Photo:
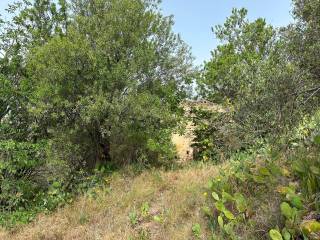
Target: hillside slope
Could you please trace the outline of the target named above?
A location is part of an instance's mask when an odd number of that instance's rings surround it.
[[[107,180],[104,188],[96,190],[92,196],[83,196],[70,205],[60,209],[51,215],[41,215],[33,223],[12,232],[0,231],[0,239],[5,240],[69,240],[73,239],[82,240],[113,239],[117,240],[126,239],[193,239],[192,226],[198,222],[201,226],[202,239],[206,239],[209,229],[205,229],[207,224],[201,210],[204,200],[203,194],[205,183],[217,173],[215,166],[198,166],[172,171],[146,171],[137,176],[129,176],[129,171],[116,173]]]

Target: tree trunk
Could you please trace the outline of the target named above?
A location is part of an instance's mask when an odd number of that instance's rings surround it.
[[[106,163],[111,161],[110,149],[110,145],[111,145],[109,140],[107,140],[105,141],[101,143],[100,144],[101,148],[102,146],[102,153],[103,163]]]

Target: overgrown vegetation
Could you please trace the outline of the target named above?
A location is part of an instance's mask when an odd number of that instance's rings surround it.
[[[198,158],[219,161],[236,161],[231,163],[232,167],[225,170],[209,184],[209,205],[204,208],[212,226],[214,239],[261,239],[270,238],[275,240],[282,239],[319,239],[319,175],[320,171],[319,156],[319,122],[318,118],[319,94],[319,71],[314,54],[319,51],[319,41],[314,38],[319,35],[319,2],[310,0],[295,0],[293,13],[296,21],[289,26],[276,29],[266,23],[264,19],[258,19],[252,22],[246,19],[247,11],[234,9],[231,16],[227,19],[224,25],[218,26],[213,30],[221,43],[212,54],[212,59],[206,63],[202,74],[198,81],[201,96],[215,102],[219,102],[225,106],[226,111],[222,113],[199,111],[195,111],[194,122],[196,126],[195,146],[199,149]],[[267,205],[266,198],[278,204],[270,206],[269,212],[265,212],[260,208]],[[268,151],[258,154],[256,154],[267,147]],[[256,215],[265,215],[263,221]],[[280,196],[274,196],[274,191],[278,191]],[[281,215],[272,213],[279,211]]]
[[[171,31],[173,22],[171,17],[162,16],[158,9],[157,1],[124,0],[118,1],[65,1],[38,0],[17,2],[9,6],[8,11],[13,21],[1,21],[1,76],[0,80],[1,90],[0,134],[1,148],[1,205],[4,210],[17,211],[23,209],[29,209],[31,205],[52,205],[46,196],[51,196],[52,188],[59,192],[56,197],[62,200],[83,180],[82,175],[89,176],[95,168],[110,165],[120,166],[126,164],[136,162],[146,165],[169,165],[174,156],[174,149],[170,141],[171,133],[177,126],[182,115],[179,104],[188,92],[187,85],[194,73],[189,49],[177,35]],[[48,208],[53,209],[56,204]]]
[[[186,239],[186,233],[193,239],[297,239],[320,240],[320,111],[319,107],[320,51],[320,4],[318,0],[293,0],[293,14],[295,21],[288,26],[277,28],[267,24],[264,19],[247,20],[247,9],[234,9],[223,25],[217,26],[212,30],[221,43],[212,53],[212,57],[199,72],[194,68],[189,47],[172,31],[173,19],[162,15],[158,0],[24,0],[8,6],[9,21],[0,20],[0,224],[8,229],[33,220],[38,213],[47,213],[72,202],[79,196],[103,202],[103,206],[95,206],[94,213],[112,214],[112,229],[130,239],[151,239],[155,235],[164,239],[164,233],[169,231],[174,239]],[[160,173],[158,168],[174,170],[176,154],[171,135],[182,130],[188,120],[192,122],[194,163],[190,163],[190,184],[186,176],[181,178],[185,182],[180,184],[168,173]],[[219,110],[196,107],[185,115],[182,102],[190,96],[193,80],[197,81],[197,98],[219,105]],[[199,164],[204,169],[213,167],[219,170],[205,186],[206,176],[199,177],[202,183],[192,184],[191,170],[197,171]],[[129,165],[130,180],[118,180],[125,189],[112,185],[111,179]],[[75,221],[82,226],[90,225],[93,215],[83,210]],[[141,174],[139,184],[134,181],[136,172],[149,168],[148,178]],[[180,235],[172,230],[177,222],[189,229]],[[121,223],[113,222],[118,213]],[[190,218],[186,225],[180,223]],[[164,180],[163,175],[167,176],[171,180]]]

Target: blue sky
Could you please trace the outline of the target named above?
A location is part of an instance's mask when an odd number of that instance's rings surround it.
[[[174,15],[175,22],[174,31],[180,34],[187,44],[191,46],[193,54],[196,58],[195,63],[199,65],[204,61],[210,59],[210,51],[216,47],[218,43],[211,31],[211,27],[219,24],[223,24],[224,20],[229,16],[233,7],[239,8],[244,7],[248,9],[250,20],[260,17],[266,18],[267,22],[275,26],[284,26],[291,22],[292,18],[290,13],[291,7],[291,0],[163,0],[162,4],[162,8],[165,15]],[[9,2],[13,2],[13,0],[0,0],[0,14],[3,14],[5,9]]]
[[[218,43],[210,28],[218,24],[223,24],[225,20],[230,14],[233,7],[239,8],[244,7],[248,9],[248,15],[251,20],[261,17],[265,18],[267,22],[277,27],[284,26],[293,21],[290,11],[291,11],[291,0],[163,0],[162,7],[165,14],[173,14],[175,21],[175,32],[180,33],[185,42],[192,47],[193,54],[196,58],[196,63],[201,64],[204,60],[209,60],[211,55],[210,51],[216,47]]]

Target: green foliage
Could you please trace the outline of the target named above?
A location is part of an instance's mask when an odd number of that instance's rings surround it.
[[[73,195],[81,193],[95,199],[99,189],[106,186],[105,177],[110,171],[109,166],[137,163],[141,166],[160,165],[168,166],[175,155],[171,134],[181,126],[183,112],[179,103],[188,96],[188,86],[195,76],[190,49],[172,30],[173,18],[161,15],[158,0],[96,0],[88,1],[58,0],[34,1],[24,0],[9,6],[8,11],[12,18],[11,22],[0,21],[0,203],[1,207],[0,224],[8,227],[30,221],[39,211],[50,211],[72,201]],[[272,225],[275,229],[263,229],[271,239],[292,239],[303,236],[312,239],[319,239],[319,224],[317,220],[302,220],[311,211],[320,211],[319,113],[320,43],[319,19],[320,5],[318,0],[293,0],[295,23],[277,30],[260,18],[249,22],[246,9],[233,9],[232,14],[223,25],[217,26],[213,31],[221,42],[197,79],[200,96],[222,105],[223,111],[217,112],[194,108],[191,114],[195,130],[194,149],[196,160],[219,162],[229,160],[230,167],[209,183],[207,204],[204,209],[212,227],[226,239],[238,239],[241,226],[254,225],[251,212],[259,206],[259,197],[274,193],[277,185],[282,184],[277,190],[281,197],[279,212],[281,219]],[[134,226],[142,219],[150,218],[150,206],[146,201],[140,208],[129,213],[130,224]],[[290,160],[283,163],[279,156],[271,155],[267,143],[278,143],[276,147]],[[195,237],[200,238],[201,226],[197,223],[191,227]],[[150,239],[149,232],[141,230],[137,239]],[[155,222],[164,223],[163,214],[152,216]],[[84,225],[88,220],[84,213],[78,221]],[[277,164],[288,167],[281,171]]]
[[[301,179],[301,183],[303,187],[303,193],[310,199],[315,199],[315,204],[318,210],[320,209],[319,203],[317,203],[317,199],[319,199],[320,179],[320,164],[318,156],[319,151],[317,148],[307,153],[303,150],[294,156],[293,163],[292,167],[295,174]]]
[[[194,156],[195,159],[205,161],[211,161],[217,163],[230,158],[233,155],[238,152],[239,153],[256,147],[253,145],[260,145],[259,141],[251,135],[244,132],[240,129],[238,124],[233,121],[233,117],[234,113],[231,104],[228,108],[226,105],[226,110],[222,112],[216,112],[212,110],[197,109],[193,109],[192,113],[193,113],[192,121],[195,126],[194,134],[195,136],[193,146],[196,150]]]
[[[276,184],[282,177],[279,167],[271,160],[264,159],[264,160],[258,163],[255,158],[257,154],[247,154],[243,160],[241,155],[233,156],[234,160],[229,163],[227,168],[221,170],[219,175],[208,183],[208,191],[212,193],[207,198],[208,203],[203,209],[206,215],[209,219],[213,228],[212,231],[216,232],[220,229],[220,235],[225,238],[232,239],[241,239],[238,234],[244,226],[251,224],[253,216],[252,212],[257,208],[258,208],[261,200],[259,197],[269,194],[273,191]],[[250,235],[250,237],[256,237],[256,235]]]
[[[40,160],[41,165],[36,165],[34,169],[30,168],[24,168],[25,173],[37,175],[33,178],[29,177],[14,176],[18,179],[6,179],[6,181],[1,181],[1,184],[10,183],[14,183],[17,185],[10,185],[10,194],[7,189],[2,189],[1,200],[3,204],[1,210],[0,225],[9,228],[15,227],[16,225],[25,224],[33,220],[38,212],[49,212],[64,205],[72,202],[74,197],[80,194],[84,194],[91,198],[95,198],[97,194],[102,188],[108,192],[108,185],[105,180],[109,173],[106,169],[96,170],[94,174],[89,174],[84,172],[75,174],[74,173],[73,178],[68,178],[64,179],[57,176],[52,177],[48,170],[51,169]],[[22,146],[28,146],[28,156],[32,158],[32,150],[38,149],[37,146],[31,146],[28,144],[15,144],[15,145],[11,145],[10,150],[12,156],[15,151],[11,147],[15,146],[15,150],[19,150],[15,157],[20,156],[27,150],[22,148]],[[44,145],[39,148],[40,153],[44,152]],[[23,172],[19,167],[19,171],[22,175]],[[9,169],[14,169],[12,165]],[[44,156],[40,154],[39,156],[36,157]],[[27,186],[29,188],[23,188]],[[32,192],[30,189],[32,186]],[[15,192],[19,190],[21,192]]]
[[[6,228],[9,229],[13,228],[19,225],[26,224],[34,220],[37,213],[38,215],[39,211],[40,210],[34,209],[31,209],[27,210],[19,210],[12,212],[4,211],[6,212],[1,212],[0,217],[0,224],[1,226]]]
[[[31,140],[35,140],[46,135],[46,131],[38,125],[39,119],[29,116],[28,107],[32,93],[32,84],[26,71],[27,60],[29,51],[34,47],[46,44],[51,37],[56,34],[62,34],[66,29],[66,1],[33,1],[25,0],[23,1],[17,1],[7,7],[7,12],[11,21],[2,21],[1,27],[0,47],[2,51],[2,55],[0,58],[0,84],[1,88],[0,93],[0,105],[1,103],[0,116],[1,123],[0,132],[0,139],[13,139],[26,142]]]
[[[281,213],[285,219],[284,225],[281,232],[283,239],[294,239],[302,234],[306,237],[312,238],[317,235],[316,231],[311,231],[308,227],[303,228],[308,225],[309,220],[305,221],[303,216],[314,210],[319,211],[319,200],[318,202],[319,189],[314,187],[318,183],[311,181],[317,179],[317,171],[311,171],[310,166],[311,166],[317,169],[314,165],[314,159],[313,154],[318,153],[318,149],[308,150],[308,154],[306,154],[306,149],[302,148],[298,148],[289,159],[292,164],[292,177],[299,179],[299,186],[292,184],[286,187],[278,187],[277,191],[283,195],[285,201],[280,204]],[[298,188],[301,192],[297,192]]]
[[[136,211],[131,211],[129,214],[129,219],[132,226],[136,225],[138,222],[138,215]]]
[[[143,217],[147,217],[149,214],[150,207],[148,203],[146,202],[144,203],[143,203],[140,210],[141,212],[141,216]]]
[[[138,163],[142,166],[157,165],[169,166],[175,155],[174,147],[171,141],[171,134],[178,127],[183,111],[178,105],[188,94],[188,86],[195,74],[189,47],[172,31],[173,19],[161,14],[158,1],[131,0],[83,1],[61,0],[34,1],[22,0],[7,7],[12,22],[0,21],[0,46],[1,50],[0,67],[0,200],[2,210],[13,211],[32,209],[32,213],[45,210],[50,211],[70,201],[74,194],[83,193],[96,197],[94,188],[101,184],[101,176],[105,174],[94,171],[109,166],[119,167],[124,164]],[[21,219],[25,219],[21,213]]]
[[[295,176],[295,170],[279,164],[278,156],[273,160],[268,160],[266,152],[264,155],[265,159],[258,159],[254,158],[250,161],[250,155],[246,155],[245,159],[232,157],[239,160],[229,162],[228,167],[221,171],[219,176],[209,182],[208,189],[211,194],[207,195],[208,204],[203,208],[204,212],[209,219],[215,233],[219,228],[221,237],[233,239],[241,239],[241,229],[255,226],[252,222],[259,206],[263,201],[261,197],[263,198],[276,191],[281,195],[282,201],[279,205],[279,211],[283,217],[278,220],[279,227],[269,230],[269,235],[271,239],[294,239],[302,236],[302,232],[303,220],[309,212],[315,211],[317,203],[316,196],[303,191],[305,188],[303,178]],[[299,159],[293,156],[300,156],[295,153],[287,160],[289,164],[293,161],[293,167]],[[249,237],[258,237],[254,234]],[[287,186],[281,185],[286,182]],[[318,233],[313,233],[316,237]],[[305,176],[309,175],[306,171]],[[260,158],[263,155],[259,154]],[[306,161],[309,161],[307,156]]]
[[[234,101],[240,97],[245,97],[241,94],[247,94],[249,89],[254,86],[258,86],[263,82],[254,82],[249,74],[254,70],[258,72],[258,63],[264,59],[269,55],[274,34],[273,28],[269,25],[267,25],[264,19],[260,18],[251,23],[246,19],[247,13],[247,9],[233,9],[231,16],[227,19],[223,25],[218,25],[213,30],[218,39],[224,44],[219,46],[212,53],[212,60],[205,65],[203,77],[199,83],[203,94],[208,96],[211,99],[222,100],[224,97]],[[261,81],[263,79],[257,79]]]
[[[269,231],[269,235],[272,240],[283,240],[282,236],[280,232],[274,229],[273,229]]]
[[[119,1],[109,0],[109,4],[113,6],[109,11],[105,11],[105,2],[98,2],[94,10],[73,2],[74,8],[88,13],[84,15],[73,13],[74,21],[70,23],[66,36],[55,36],[45,45],[33,49],[28,60],[28,72],[34,85],[31,111],[37,118],[42,119],[41,125],[48,129],[50,137],[60,138],[65,136],[70,144],[78,147],[81,157],[78,161],[79,166],[84,163],[88,169],[111,161],[120,164],[138,161],[155,163],[174,156],[172,147],[169,140],[170,134],[177,124],[179,117],[178,105],[180,101],[186,94],[184,83],[192,76],[191,59],[186,46],[171,30],[172,22],[170,18],[163,17],[154,6],[140,0],[132,1],[123,0]],[[124,36],[118,36],[120,32],[125,32]],[[130,8],[129,12],[121,11]],[[59,149],[65,152],[69,149]]]
[[[317,35],[317,27],[313,28],[309,27],[310,23],[302,17],[303,7],[318,9],[316,1],[302,1],[294,1],[296,5],[295,9],[297,24],[276,31],[261,18],[251,22],[246,19],[247,11],[244,9],[234,9],[231,15],[224,24],[216,27],[214,32],[221,43],[212,54],[212,59],[205,64],[202,75],[198,80],[201,96],[215,102],[231,104],[234,111],[230,120],[240,136],[246,136],[246,143],[253,144],[255,139],[268,138],[274,141],[278,141],[280,137],[291,134],[292,127],[297,126],[306,113],[313,113],[316,109],[315,104],[318,100],[318,84],[314,72],[319,72],[315,64],[314,54],[319,46],[311,35]],[[309,18],[316,21],[318,17],[314,11],[307,10]],[[314,61],[307,66],[305,62]],[[303,41],[305,45],[301,46]]]
[[[281,211],[282,215],[286,217],[288,219],[294,219],[296,215],[296,212],[294,208],[290,208],[292,207],[287,203],[285,202],[282,202],[280,206]]]
[[[288,40],[288,50],[301,70],[305,75],[307,72],[307,78],[304,84],[308,86],[305,92],[301,91],[298,93],[304,94],[306,105],[309,109],[317,109],[319,101],[319,93],[318,95],[319,87],[318,82],[320,71],[318,54],[320,43],[319,36],[319,24],[317,24],[320,19],[319,14],[320,5],[317,0],[293,0],[294,7],[293,11],[296,24],[287,28],[286,33]]]
[[[292,238],[290,237],[295,237],[299,236],[300,233],[299,224],[301,220],[302,210],[295,207],[292,203],[290,204],[287,202],[282,202],[280,205],[281,214],[285,217],[285,227],[282,229],[281,234],[278,230],[274,229],[270,230],[270,237],[273,239],[271,235],[271,232],[275,233],[277,232],[277,237],[282,237],[284,238],[279,238],[285,240],[289,239],[290,240]]]
[[[311,0],[295,0],[293,12],[296,22],[286,27],[276,30],[261,18],[251,22],[246,19],[247,11],[234,9],[224,25],[217,26],[214,31],[221,44],[212,53],[212,59],[206,63],[198,82],[201,97],[221,104],[226,108],[226,113],[196,112],[194,120],[196,140],[195,146],[199,149],[198,159],[233,159],[234,155],[240,155],[247,152],[259,142],[271,144],[272,148],[280,150],[287,160],[287,167],[281,171],[275,164],[264,159],[257,161],[256,165],[246,162],[245,166],[231,175],[224,173],[217,179],[210,183],[211,206],[215,211],[210,211],[210,207],[203,208],[214,226],[219,226],[224,237],[237,238],[233,226],[241,226],[241,221],[250,224],[250,219],[240,219],[241,213],[255,206],[249,200],[248,191],[254,192],[260,195],[265,191],[274,191],[276,184],[286,182],[289,186],[276,189],[282,194],[282,203],[278,205],[283,220],[277,223],[278,227],[269,231],[269,237],[276,239],[317,238],[317,233],[302,236],[300,222],[312,211],[319,211],[319,139],[319,86],[318,81],[320,75],[318,53],[320,48],[319,41],[319,1]],[[229,147],[234,145],[225,140],[228,135],[237,143],[235,148]],[[235,194],[243,195],[247,203],[241,197],[235,202]],[[282,157],[270,155],[271,159],[278,159]]]
[[[320,235],[320,222],[319,222],[315,220],[312,220],[308,221],[304,221],[301,226],[302,231],[305,235],[306,236],[310,238],[308,239],[314,240],[319,239]]]
[[[228,133],[224,131],[225,124],[228,120],[229,115],[224,113],[219,113],[201,109],[193,109],[192,111],[193,115],[192,119],[193,123],[196,127],[194,131],[195,136],[193,146],[196,150],[194,156],[195,159],[205,161],[210,160],[214,162],[218,162],[222,160],[222,156],[224,153],[228,154],[228,150],[233,147],[227,143]]]
[[[28,143],[20,143],[13,141],[0,141],[0,196],[1,210],[13,211],[19,209],[25,209],[32,204],[36,197],[37,192],[42,191],[46,188],[46,180],[41,173],[45,163],[45,143],[34,144]]]
[[[194,236],[198,239],[201,237],[201,228],[200,224],[197,223],[193,225],[192,228],[192,232]]]
[[[87,214],[83,212],[81,212],[79,220],[79,223],[82,225],[86,224],[89,220],[89,218]]]
[[[158,223],[163,223],[164,221],[163,216],[161,215],[155,215],[153,218],[154,221]]]

